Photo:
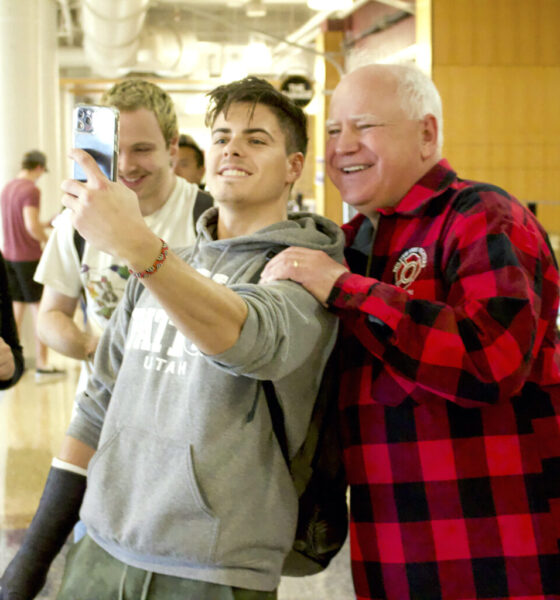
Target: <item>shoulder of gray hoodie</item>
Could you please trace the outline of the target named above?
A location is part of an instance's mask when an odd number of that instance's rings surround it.
[[[339,262],[343,261],[344,236],[341,229],[330,220],[312,213],[290,213],[286,221],[278,222],[250,235],[221,240],[214,240],[218,210],[215,206],[206,211],[199,220],[197,241],[193,247],[173,249],[180,257],[199,271],[234,290],[246,301],[248,313],[238,341],[227,352],[203,358],[217,369],[258,381],[273,380],[280,403],[284,408],[290,452],[295,452],[303,440],[323,369],[335,342],[338,320],[300,285],[291,281],[280,281],[264,285],[253,283],[264,266],[272,250],[275,254],[290,246],[299,246],[323,251]],[[101,339],[96,355],[94,374],[90,379],[86,391],[78,398],[76,415],[67,432],[93,447],[97,446],[106,411],[122,362],[130,316],[143,295],[150,295],[142,284],[132,278],[128,282],[124,296]],[[308,398],[309,402],[302,405],[303,415],[289,400]]]

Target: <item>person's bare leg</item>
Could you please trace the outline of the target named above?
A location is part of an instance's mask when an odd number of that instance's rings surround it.
[[[22,336],[21,333],[21,329],[25,312],[26,303],[18,301],[13,301],[13,308],[14,316],[18,333],[20,340]]]

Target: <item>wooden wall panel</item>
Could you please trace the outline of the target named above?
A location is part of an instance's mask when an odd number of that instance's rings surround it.
[[[503,187],[524,202],[536,202],[538,218],[560,243],[560,36],[558,32],[560,21],[560,0],[432,0],[432,75],[441,93],[444,109],[444,154],[462,176],[494,183]]]
[[[556,0],[432,0],[433,32],[433,49],[435,61],[439,64],[464,65],[553,65],[558,64],[558,56],[560,52],[560,37],[558,33],[558,25],[560,17],[560,2]]]
[[[306,198],[314,198],[315,160],[315,146],[314,142],[315,130],[315,115],[308,115],[308,134],[309,140],[307,153],[302,174],[299,180],[294,185],[292,193],[293,198],[297,193],[301,193]]]
[[[324,100],[321,104],[321,109],[316,116],[316,124],[314,136],[315,154],[315,193],[316,211],[332,220],[338,224],[342,224],[343,218],[342,200],[338,191],[326,175],[325,166],[325,144],[326,140],[325,125],[328,113],[330,98],[330,94],[325,93]],[[319,36],[316,42],[318,51],[331,53],[338,64],[342,64],[343,31],[325,31]],[[324,81],[317,87],[330,91],[334,89],[340,80],[340,73],[330,61],[325,61]]]

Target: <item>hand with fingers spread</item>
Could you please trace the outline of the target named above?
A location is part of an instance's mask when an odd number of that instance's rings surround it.
[[[81,166],[88,178],[85,183],[70,179],[65,180],[61,186],[64,193],[62,204],[73,212],[72,222],[74,226],[91,245],[102,251],[129,261],[140,252],[147,239],[157,238],[149,229],[143,219],[136,194],[121,183],[108,180],[101,171],[93,158],[85,151],[74,149],[69,156]],[[155,245],[160,245],[157,240]]]
[[[288,279],[300,283],[320,302],[325,305],[334,284],[341,275],[348,271],[346,267],[332,259],[323,251],[292,246],[281,252],[271,259],[262,272],[260,282],[265,283],[282,279]]]

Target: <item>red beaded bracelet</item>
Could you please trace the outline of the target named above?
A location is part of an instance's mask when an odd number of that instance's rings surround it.
[[[168,246],[164,240],[160,238],[162,245],[160,252],[155,261],[152,265],[145,270],[140,272],[136,272],[129,268],[129,273],[138,279],[142,279],[153,274],[161,267],[167,256],[168,252]]]

